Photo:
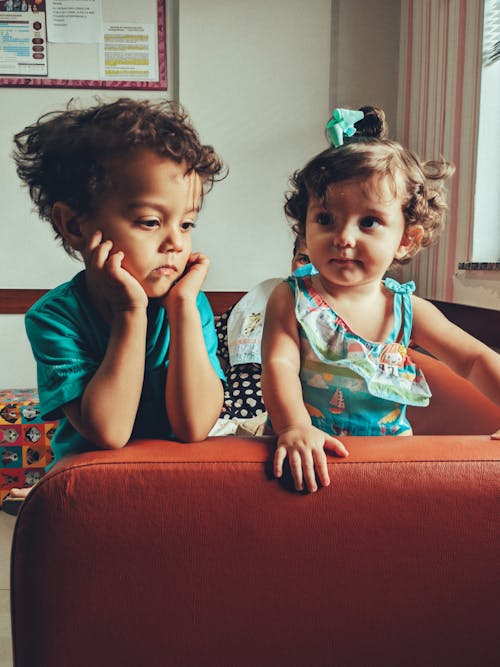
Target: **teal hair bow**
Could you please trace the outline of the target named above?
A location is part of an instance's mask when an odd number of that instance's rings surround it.
[[[336,147],[343,145],[344,141],[344,136],[350,137],[355,134],[356,129],[353,125],[364,117],[363,111],[336,108],[333,112],[331,120],[327,123],[326,128],[331,144]]]

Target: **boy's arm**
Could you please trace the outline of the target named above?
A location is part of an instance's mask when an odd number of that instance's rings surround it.
[[[299,374],[300,370],[300,347],[292,292],[285,282],[275,288],[267,305],[262,345],[262,372],[261,383],[264,401],[277,437],[277,448],[274,460],[274,474],[281,478],[284,459],[288,456],[290,466],[295,483],[296,490],[302,490],[305,484],[309,491],[317,491],[316,473],[322,485],[327,486],[330,482],[324,449],[326,445],[338,454],[344,456],[348,453],[339,441],[314,427],[304,404]]]
[[[208,270],[209,260],[205,255],[193,254],[190,259],[186,273],[176,285],[172,287],[164,302],[168,315],[171,331],[168,368],[166,384],[166,410],[171,427],[176,437],[186,442],[204,440],[215,423],[222,409],[224,393],[222,383],[211,363],[205,342],[200,314],[197,305],[197,297]]]
[[[148,299],[144,290],[137,280],[122,267],[123,252],[112,253],[113,245],[111,241],[103,241],[102,234],[99,230],[92,235],[85,250],[85,277],[87,289],[93,303],[110,326],[110,336],[104,358],[85,388],[81,397],[63,406],[63,411],[76,430],[85,438],[101,448],[110,449],[123,447],[130,439],[138,409],[144,378]]]
[[[416,343],[445,363],[455,372],[471,382],[483,393],[495,403],[500,405],[500,355],[487,346],[452,323],[432,303],[417,297],[412,298],[414,318],[412,336]]]
[[[104,359],[87,385],[81,397],[63,406],[63,411],[76,430],[84,437],[100,448],[111,449],[123,447],[130,439],[137,412],[144,379],[145,353],[147,318],[145,308],[116,314],[111,323],[110,337]]]

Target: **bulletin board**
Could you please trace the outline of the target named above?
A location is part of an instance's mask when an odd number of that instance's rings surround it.
[[[123,0],[0,0],[0,86],[92,88],[167,90],[166,33],[165,0],[139,0],[127,2]]]

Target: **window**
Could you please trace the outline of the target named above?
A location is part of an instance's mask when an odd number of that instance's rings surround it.
[[[485,0],[483,30],[483,53],[481,73],[481,84],[477,162],[474,213],[474,224],[471,262],[459,268],[483,268],[500,269],[500,187],[500,113],[500,0]],[[489,263],[489,266],[473,266],[479,263]]]

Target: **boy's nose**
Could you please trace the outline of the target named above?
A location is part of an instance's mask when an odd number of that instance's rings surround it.
[[[179,252],[183,249],[182,239],[182,235],[179,229],[171,228],[167,230],[163,240],[160,245],[160,252]]]

